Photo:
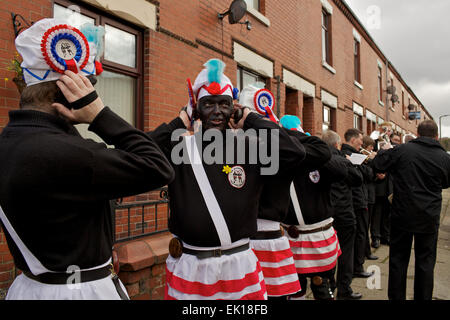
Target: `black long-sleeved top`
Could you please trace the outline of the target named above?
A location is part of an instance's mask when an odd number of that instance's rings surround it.
[[[317,137],[310,137],[303,135],[302,143],[307,151],[307,155],[301,166],[296,172],[294,180],[294,184],[305,224],[310,225],[323,221],[333,216],[333,209],[331,205],[330,194],[330,189],[331,183],[345,179],[347,175],[347,169],[340,158],[333,156],[327,144]],[[282,222],[289,225],[298,225],[299,223],[291,200],[289,202],[289,210],[286,219]]]
[[[0,136],[0,204],[8,219],[23,242],[44,266],[51,271],[66,271],[68,266],[77,265],[82,269],[89,268],[105,263],[112,255],[113,237],[112,222],[109,200],[144,192],[165,185],[173,179],[174,172],[169,162],[155,143],[144,133],[136,129],[106,107],[96,117],[89,128],[116,149],[107,148],[105,144],[83,139],[72,125],[60,118],[46,113],[30,110],[18,110],[9,112],[10,122],[4,129]],[[23,258],[7,231],[3,227],[11,253],[17,267],[22,270],[30,271]]]
[[[334,211],[334,225],[340,226],[355,225],[356,223],[356,218],[353,207],[352,187],[360,187],[363,182],[362,174],[349,160],[345,159],[345,156],[342,152],[335,148],[330,148],[333,155],[342,157],[347,168],[348,174],[346,178],[339,181],[334,182],[331,187],[331,200]]]
[[[203,160],[203,166],[224,217],[233,242],[253,236],[257,230],[257,218],[262,189],[265,183],[272,176],[261,176],[262,163],[257,158],[257,163],[250,164],[248,160],[243,164],[238,163],[236,157],[236,144],[234,145],[235,159],[224,163],[206,164]],[[188,244],[203,247],[221,246],[220,241],[211,217],[206,205],[190,164],[184,162],[180,164],[173,164],[176,178],[169,186],[170,204],[171,213],[169,221],[169,228],[172,233],[178,236]],[[279,175],[283,175],[298,164],[305,156],[304,147],[297,141],[291,138],[287,133],[272,122],[265,120],[256,113],[250,113],[244,123],[244,130],[257,129],[275,130],[279,132],[278,142],[279,146]],[[180,117],[167,124],[163,124],[148,134],[154,138],[169,158],[179,141],[171,141],[171,134],[177,129],[186,129]],[[228,175],[223,172],[224,164],[230,167],[241,166],[245,172],[245,184],[239,189],[232,186],[228,179]],[[246,158],[250,157],[248,144],[251,139],[246,139]],[[224,139],[224,158],[227,154],[226,147],[230,142]],[[210,142],[203,142],[201,152],[209,146]],[[279,202],[280,207],[285,205]]]
[[[357,167],[360,171],[363,177],[363,184],[358,187],[352,187],[353,206],[354,210],[367,209],[368,207],[368,193],[367,184],[373,182],[374,176],[372,168],[368,165],[364,163]],[[342,149],[341,147],[342,152],[346,155],[350,155],[353,153],[360,153],[351,146],[347,144],[342,144]]]
[[[376,172],[387,172],[393,175],[394,193],[392,207],[391,223],[408,232],[427,233],[437,232],[440,223],[439,219],[441,210],[442,198],[442,189],[450,188],[450,157],[441,146],[439,142],[431,138],[421,137],[389,150],[381,150],[371,164]]]

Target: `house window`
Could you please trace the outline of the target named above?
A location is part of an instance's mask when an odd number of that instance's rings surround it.
[[[359,115],[355,113],[353,116],[353,127],[359,130],[362,130],[362,116]]]
[[[332,66],[331,43],[331,16],[324,8],[322,11],[322,57],[323,61],[327,63],[328,65]]]
[[[237,87],[241,92],[247,85],[252,85],[258,88],[265,88],[266,84],[266,79],[263,77],[257,74],[244,69],[242,67],[238,67],[237,72]]]
[[[252,8],[258,11],[260,11],[260,1],[258,0],[245,0],[245,1],[247,5],[247,9]]]
[[[120,22],[105,15],[100,11],[92,10],[78,5],[66,0],[55,0],[53,8],[55,18],[61,18],[66,20],[75,27],[79,27],[87,22],[103,26],[105,30],[104,53],[101,61],[103,65],[104,71],[101,75],[97,77],[97,83],[95,87],[104,104],[109,106],[115,112],[131,124],[143,130],[143,84],[142,41],[143,37],[141,31]],[[95,139],[97,142],[102,140],[91,132],[87,130],[88,125],[77,125],[77,128],[83,136]],[[77,7],[77,11],[70,10]]]
[[[332,110],[327,106],[324,105],[323,108],[323,119],[322,132],[324,132],[327,130],[331,130],[333,129],[331,123],[331,114]]]
[[[356,82],[361,83],[361,79],[360,60],[360,42],[356,39],[354,39],[354,69],[355,75],[354,73],[355,81],[358,81]]]
[[[382,69],[379,65],[378,70],[378,89],[379,101],[382,101],[383,96],[382,79]]]

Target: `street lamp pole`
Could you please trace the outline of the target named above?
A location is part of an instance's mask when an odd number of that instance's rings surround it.
[[[441,115],[439,118],[439,133],[440,131],[439,139],[443,138],[442,137],[442,130],[441,119],[445,117],[449,117],[450,115]]]

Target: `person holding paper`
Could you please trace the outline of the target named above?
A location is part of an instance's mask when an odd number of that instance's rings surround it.
[[[352,192],[351,188],[361,186],[363,182],[363,178],[361,173],[354,164],[350,163],[349,156],[344,155],[340,150],[341,144],[341,138],[335,131],[327,130],[323,135],[322,139],[329,147],[334,156],[340,156],[346,165],[348,173],[346,178],[336,182],[331,185],[331,200],[334,211],[334,220],[333,225],[337,233],[342,253],[338,260],[338,265],[336,279],[337,295],[337,299],[344,300],[356,300],[362,298],[362,294],[357,292],[353,292],[351,286],[353,274],[354,254],[354,246],[356,230],[356,217],[353,209]]]
[[[373,180],[373,172],[370,166],[363,163],[357,167],[363,177],[363,184],[358,187],[352,187],[353,207],[357,223],[357,227],[355,241],[353,277],[369,278],[372,274],[364,271],[363,266],[365,261],[366,249],[366,241],[368,234],[368,221],[369,217],[368,210],[368,193],[366,183],[367,183]],[[345,142],[342,146],[342,152],[347,155],[351,156],[353,154],[361,154],[360,151],[363,144],[363,134],[360,130],[352,128],[347,130],[344,135]]]

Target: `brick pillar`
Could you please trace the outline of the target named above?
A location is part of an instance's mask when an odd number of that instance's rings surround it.
[[[132,300],[160,300],[164,299],[165,285],[165,262],[168,255],[168,246],[172,236],[169,232],[159,234],[124,243],[115,244],[115,250],[117,251],[120,264],[120,268],[119,277],[125,286],[129,295]]]

